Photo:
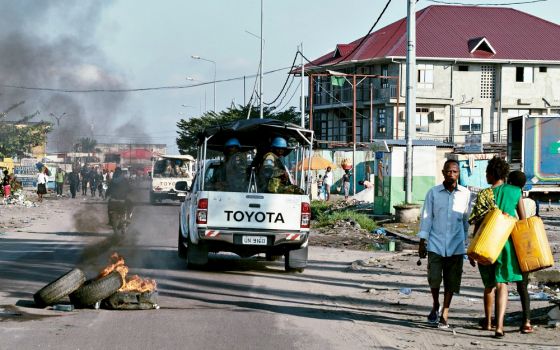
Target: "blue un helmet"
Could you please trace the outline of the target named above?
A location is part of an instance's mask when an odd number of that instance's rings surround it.
[[[284,138],[280,137],[275,137],[272,142],[271,147],[276,148],[287,148],[287,142]]]
[[[224,147],[227,148],[232,147],[236,147],[240,148],[241,146],[239,140],[236,138],[231,138],[225,143]]]

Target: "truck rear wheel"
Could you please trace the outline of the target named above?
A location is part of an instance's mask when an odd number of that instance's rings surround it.
[[[180,226],[179,225],[178,238],[178,256],[182,259],[187,259],[187,249],[185,246],[185,240],[183,236],[182,235]]]
[[[208,264],[208,247],[204,245],[200,244],[195,244],[191,243],[189,238],[187,236],[187,263],[189,267],[199,267]]]
[[[307,247],[289,251],[285,254],[285,272],[303,272],[307,265],[308,255],[308,247]]]
[[[154,205],[156,204],[156,200],[155,195],[151,192],[150,191],[150,196],[149,198],[150,204]]]

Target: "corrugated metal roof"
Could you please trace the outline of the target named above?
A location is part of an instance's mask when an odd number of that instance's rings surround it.
[[[510,8],[496,7],[432,5],[417,12],[417,45],[416,54],[418,58],[442,58],[465,59],[553,61],[560,61],[560,26],[529,14]],[[311,65],[328,65],[386,57],[406,57],[406,17],[369,35],[364,43],[350,55],[343,55],[352,52],[346,47],[341,57],[335,57],[333,51],[315,60]],[[495,50],[495,54],[479,49],[470,54],[469,43],[484,37],[490,46]],[[351,48],[360,42],[361,38],[349,44]]]

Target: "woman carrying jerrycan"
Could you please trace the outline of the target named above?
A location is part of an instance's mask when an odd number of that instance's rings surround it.
[[[496,261],[490,265],[482,265],[478,266],[484,286],[484,306],[485,318],[481,324],[483,329],[492,330],[492,310],[495,304],[495,321],[496,319],[495,338],[502,338],[504,334],[504,319],[508,298],[508,283],[522,281],[523,278],[511,236],[506,242]],[[512,217],[518,217],[521,221],[526,217],[520,188],[506,183],[506,179],[509,172],[509,165],[502,158],[494,157],[489,161],[486,171],[486,178],[491,187],[483,190],[478,194],[469,222],[475,226],[476,233],[486,214],[494,208],[498,208],[504,213]],[[469,257],[471,265],[475,266],[475,261]]]

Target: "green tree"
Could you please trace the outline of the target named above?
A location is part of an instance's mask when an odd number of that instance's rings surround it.
[[[194,117],[187,120],[181,119],[177,124],[179,135],[176,140],[180,154],[188,154],[196,157],[197,144],[198,140],[198,135],[204,131],[208,127],[225,124],[239,120],[246,119],[249,112],[249,106],[240,106],[232,107],[218,113],[208,112],[198,117]],[[275,119],[300,125],[300,113],[296,111],[294,106],[277,113],[273,107],[265,107],[263,110],[263,118],[271,119]],[[258,107],[252,107],[250,117],[254,118],[259,116],[259,111]]]
[[[23,115],[19,121],[3,121],[11,111],[16,109],[25,103],[25,101],[21,101],[12,105],[0,113],[0,157],[16,157],[28,156],[32,153],[32,149],[37,146],[46,144],[47,135],[52,129],[52,125],[47,122],[30,122],[28,121],[41,113],[38,111],[28,115]]]
[[[84,137],[80,139],[79,139],[77,144],[76,145],[76,151],[80,150],[81,152],[88,153],[92,153],[96,152],[97,141],[94,139],[88,137]]]

